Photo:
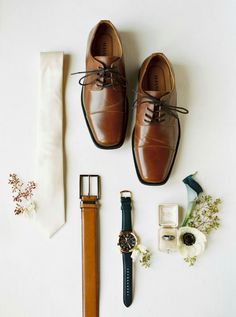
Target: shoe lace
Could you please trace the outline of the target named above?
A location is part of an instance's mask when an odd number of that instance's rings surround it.
[[[140,104],[147,103],[155,106],[151,109],[150,107],[147,107],[147,112],[145,113],[145,117],[144,121],[150,124],[153,123],[160,123],[166,120],[166,115],[170,115],[175,117],[177,120],[178,118],[177,112],[183,114],[187,114],[190,112],[185,108],[183,107],[170,105],[163,100],[160,100],[160,99],[150,95],[141,95],[142,100]],[[138,101],[136,100],[135,104]]]
[[[71,74],[71,75],[82,74],[86,74],[80,78],[78,83],[82,86],[96,84],[96,86],[102,89],[105,88],[113,87],[117,84],[123,86],[121,87],[126,87],[126,80],[124,76],[118,71],[117,67],[112,67],[100,66],[96,69],[92,70],[83,71],[72,73]],[[96,75],[95,79],[94,79],[90,82],[85,83],[84,80],[95,75]]]

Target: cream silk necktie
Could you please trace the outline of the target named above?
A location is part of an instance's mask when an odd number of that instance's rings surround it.
[[[36,181],[37,185],[36,202],[36,210],[35,219],[47,236],[51,237],[65,222],[64,187],[63,156],[63,56],[63,52],[44,52],[40,54],[40,99],[37,117],[38,117],[37,136],[36,169]]]

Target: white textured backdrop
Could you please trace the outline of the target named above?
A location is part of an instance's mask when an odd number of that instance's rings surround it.
[[[130,1],[40,0],[0,0],[0,171],[0,317],[81,317],[81,255],[80,214],[78,194],[78,174],[83,173],[99,173],[102,178],[102,196],[100,214],[101,236],[101,264],[100,317],[131,317],[158,316],[173,317],[234,317],[236,313],[236,221],[235,168],[236,106],[234,101],[236,69],[236,26],[235,22],[236,0],[202,0]],[[90,138],[83,116],[80,103],[80,88],[77,83],[77,78],[68,75],[72,71],[83,70],[88,31],[101,19],[110,19],[120,31],[125,51],[130,103],[133,99],[132,90],[136,85],[138,67],[148,55],[156,51],[164,52],[173,64],[176,75],[179,104],[189,108],[190,114],[182,118],[182,137],[177,159],[170,180],[163,187],[148,187],[139,183],[136,176],[131,152],[130,127],[125,144],[119,150],[105,151],[96,148]],[[67,223],[51,240],[45,239],[29,221],[13,215],[11,196],[7,182],[9,173],[14,171],[25,180],[33,179],[36,113],[39,63],[39,51],[63,50],[69,57],[65,97],[66,111],[67,200]],[[157,205],[162,202],[175,202],[185,207],[186,201],[185,188],[181,181],[185,176],[197,170],[198,180],[209,193],[222,198],[222,225],[219,231],[212,234],[206,251],[193,268],[189,268],[178,255],[165,255],[157,251]],[[137,267],[135,274],[135,293],[133,305],[127,309],[122,305],[122,270],[121,257],[116,247],[117,234],[120,229],[121,218],[119,192],[122,188],[132,190],[134,197],[134,227],[144,244],[152,248],[154,254],[151,268],[147,270]]]

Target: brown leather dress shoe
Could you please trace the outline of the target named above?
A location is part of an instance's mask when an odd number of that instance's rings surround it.
[[[97,147],[104,149],[112,149],[120,147],[124,142],[128,117],[128,111],[126,95],[126,88],[125,69],[124,65],[122,44],[117,31],[110,21],[102,20],[94,27],[90,33],[88,41],[86,60],[86,72],[80,72],[86,74],[80,79],[79,83],[83,86],[82,91],[82,105],[85,117],[92,139]]]
[[[163,53],[154,53],[146,59],[141,67],[139,75],[136,120],[133,136],[133,152],[136,169],[139,179],[143,183],[149,185],[162,185],[168,180],[173,166],[177,151],[180,137],[180,126],[178,116],[178,112],[185,114],[189,112],[187,109],[176,106],[177,102],[176,90],[174,74],[170,63]]]

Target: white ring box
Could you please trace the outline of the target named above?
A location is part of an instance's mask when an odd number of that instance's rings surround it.
[[[159,224],[160,228],[159,229],[159,250],[163,252],[167,252],[176,251],[177,247],[177,238],[178,228],[177,230],[179,219],[179,207],[177,204],[167,203],[166,204],[162,204],[158,206]]]

